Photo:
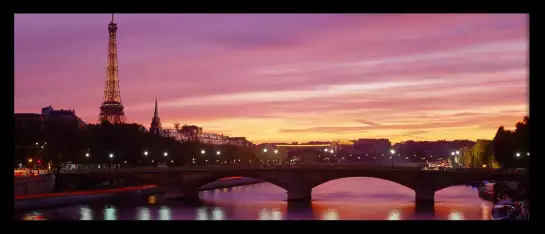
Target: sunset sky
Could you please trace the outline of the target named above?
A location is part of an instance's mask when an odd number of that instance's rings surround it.
[[[510,128],[528,113],[528,43],[527,15],[520,14],[460,15],[309,14],[119,14],[114,17],[119,28],[117,37],[121,94],[127,120],[149,127],[153,116],[154,100],[158,98],[159,112],[163,127],[173,128],[173,123],[200,125],[205,131],[234,136],[244,136],[255,143],[368,138],[388,138],[393,142],[412,140],[492,139],[500,124]],[[87,122],[96,123],[103,96],[110,14],[77,15],[15,14],[15,87],[15,112],[39,113],[42,107],[50,105],[57,109],[75,109],[77,115]]]

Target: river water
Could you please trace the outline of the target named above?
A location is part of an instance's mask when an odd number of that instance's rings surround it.
[[[328,182],[314,188],[312,193],[313,199],[312,204],[289,203],[285,201],[287,196],[284,190],[269,183],[263,183],[229,188],[204,191],[200,193],[201,202],[195,203],[167,200],[158,195],[110,200],[43,210],[31,211],[15,215],[15,219],[83,220],[287,220],[443,220],[490,220],[492,203],[479,198],[477,190],[468,186],[459,186],[451,187],[438,191],[435,196],[435,210],[416,211],[414,204],[414,192],[410,189],[395,183],[379,179],[367,178],[346,178]]]

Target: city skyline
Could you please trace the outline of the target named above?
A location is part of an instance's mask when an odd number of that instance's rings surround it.
[[[301,141],[370,138],[387,138],[394,142],[413,140],[491,139],[500,125],[510,128],[528,114],[528,57],[527,14],[456,15],[452,14],[398,15],[266,14],[231,15],[223,14],[206,15],[200,14],[116,14],[120,86],[127,120],[149,127],[154,107],[155,97],[159,99],[160,118],[164,127],[173,128],[173,122],[201,126],[206,130],[232,136],[244,136],[255,142]],[[108,38],[107,34],[108,14],[80,15],[27,15],[15,15],[15,112],[37,112],[44,106],[52,105],[59,108],[76,109],[76,114],[87,122],[96,123],[103,92]]]

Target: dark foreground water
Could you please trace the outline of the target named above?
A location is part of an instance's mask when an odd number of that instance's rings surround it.
[[[492,203],[479,198],[476,189],[466,186],[457,186],[444,189],[436,193],[434,210],[416,210],[414,204],[414,191],[395,183],[378,179],[366,178],[347,178],[325,183],[313,189],[313,200],[311,204],[289,203],[285,201],[287,196],[285,190],[268,183],[255,184],[231,188],[206,191],[200,193],[202,202],[192,203],[177,201],[165,200],[162,196],[154,195],[143,197],[126,198],[43,210],[39,210],[16,214],[15,219],[83,220],[281,220],[285,219],[306,220],[484,220],[490,219]]]

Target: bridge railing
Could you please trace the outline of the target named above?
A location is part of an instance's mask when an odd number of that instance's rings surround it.
[[[252,166],[181,166],[159,167],[150,166],[144,167],[101,168],[97,168],[89,169],[91,168],[77,169],[62,169],[61,172],[66,174],[75,173],[86,173],[125,172],[148,171],[165,171],[188,170],[214,170],[237,169],[241,170],[248,169],[258,169],[263,170],[272,169],[270,170],[279,169],[341,169],[352,170],[356,169],[367,170],[383,170],[406,171],[416,171],[423,170],[423,168],[415,167],[395,167],[380,165],[361,165],[357,166],[349,165],[351,166],[339,165],[327,165],[313,165],[271,166],[265,167],[260,165]],[[525,172],[523,171],[518,171],[503,169],[502,170],[486,168],[442,168],[435,171],[444,172],[465,172],[469,173],[474,172],[493,172],[504,173]]]

